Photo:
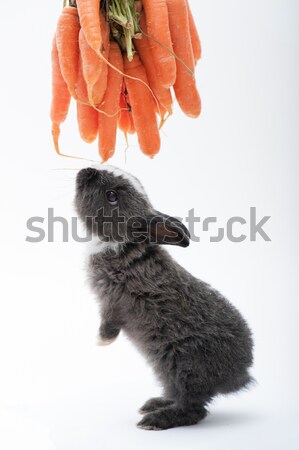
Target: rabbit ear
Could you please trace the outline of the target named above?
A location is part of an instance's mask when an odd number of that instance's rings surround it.
[[[148,227],[148,238],[150,243],[158,244],[163,245],[175,245],[183,247],[188,247],[190,239],[190,234],[187,228],[184,226],[182,222],[175,218],[162,213],[155,211],[157,212],[147,219]]]

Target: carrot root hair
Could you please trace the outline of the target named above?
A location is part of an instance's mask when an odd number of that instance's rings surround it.
[[[132,76],[126,74],[120,70],[112,64],[104,57],[100,51],[97,51],[98,56],[104,60],[108,66],[115,70],[116,71],[124,77],[132,79],[132,80],[140,82],[145,85],[150,92],[153,97],[155,102],[156,102],[159,113],[160,115],[160,109],[158,100],[155,95],[153,91],[149,85],[141,79],[136,77],[132,77]]]
[[[62,153],[60,150],[59,144],[60,128],[59,124],[55,123],[53,123],[52,126],[52,132],[54,147],[57,154],[58,155],[64,157],[73,159],[82,160],[90,162],[96,163],[96,161],[88,159],[81,157],[69,155]]]
[[[160,131],[162,129],[166,122],[171,116],[172,114],[168,112],[166,115],[166,116],[161,117],[160,124],[159,122],[159,127],[158,127]]]
[[[149,35],[142,30],[141,29],[141,33],[146,37],[151,40],[155,42],[166,50],[178,61],[183,65],[190,74],[192,76],[194,76],[194,71],[191,70],[188,66],[179,56],[168,47],[153,37]]]

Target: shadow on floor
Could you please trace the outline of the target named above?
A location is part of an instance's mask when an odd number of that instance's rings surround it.
[[[255,422],[261,418],[258,414],[254,414],[250,412],[245,412],[243,411],[239,413],[221,412],[211,412],[205,420],[198,424],[201,428],[210,428],[222,426],[238,425],[245,424],[251,422]]]

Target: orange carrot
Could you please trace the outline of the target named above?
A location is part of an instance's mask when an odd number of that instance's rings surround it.
[[[107,64],[104,62],[102,69],[98,78],[92,89],[92,104],[97,105],[99,105],[102,101],[107,88],[107,84],[108,70]]]
[[[56,36],[54,36],[52,47],[52,99],[51,110],[52,132],[53,140],[56,152],[60,155],[59,144],[60,126],[65,120],[67,116],[69,108],[71,97],[69,92],[68,87],[62,75],[60,67],[58,51],[56,41]]]
[[[80,101],[87,102],[87,88],[85,80],[83,76],[82,61],[80,57],[79,62],[78,74],[76,86],[79,101],[77,101],[77,119],[80,135],[83,140],[88,143],[92,142],[96,139],[98,131],[98,114],[96,110],[92,107],[88,105],[82,103]]]
[[[135,128],[133,119],[132,114],[129,110],[125,110],[120,113],[117,124],[118,124],[118,127],[125,135],[130,134],[135,134],[136,131]]]
[[[83,29],[81,29],[79,35],[79,44],[82,61],[84,77],[87,85],[88,97],[90,103],[94,105],[101,103],[107,86],[107,65],[105,61],[99,57],[95,51],[91,48],[86,39]],[[109,35],[106,31],[106,21],[101,13],[101,26],[103,42],[105,47],[105,55],[108,59],[110,42],[109,41]],[[96,92],[93,91],[97,83]],[[94,100],[94,93],[96,93],[96,97]]]
[[[78,9],[80,19],[80,23],[85,35],[87,41],[92,48],[97,52],[101,52],[102,48],[102,39],[100,17],[100,0],[77,0],[76,4]]]
[[[186,0],[167,0],[167,4],[169,16],[169,22],[173,44],[173,48],[176,55],[194,72],[194,66],[195,66],[189,29],[188,12]],[[196,84],[194,76],[190,74],[186,68],[181,62],[177,60],[177,75],[174,87],[176,98],[183,112],[190,117],[198,117],[201,111],[201,103],[199,94],[196,88]]]
[[[201,58],[201,44],[197,29],[188,0],[187,1],[188,17],[190,34],[193,52],[195,63]]]
[[[153,58],[149,40],[144,34],[141,39],[134,39],[134,46],[138,53],[144,67],[146,71],[147,77],[152,90],[155,96],[164,109],[170,114],[172,114],[172,105],[173,101],[169,87],[168,89],[164,88],[158,79],[155,64]],[[147,34],[147,27],[145,18],[145,14],[142,14],[140,18],[140,26],[143,31]]]
[[[125,135],[128,133],[130,126],[130,119],[128,107],[125,97],[125,93],[123,89],[120,95],[120,99],[119,104],[120,109],[117,123],[119,128],[123,131]]]
[[[125,83],[123,83],[122,91],[121,91],[119,104],[120,110],[118,118],[118,127],[123,131],[126,136],[127,133],[131,134],[135,134],[135,128],[132,115],[131,108],[128,95],[126,88]]]
[[[62,12],[59,18],[56,31],[56,41],[59,54],[59,58],[62,75],[68,86],[68,88],[72,96],[75,96],[75,89],[78,67],[79,48],[78,47],[78,38],[80,27],[77,8],[71,7],[65,7]]]
[[[132,109],[129,94],[125,85],[125,94],[127,106],[129,113],[129,120],[130,120],[128,132],[131,134],[134,134],[136,131],[133,118]]]
[[[125,135],[129,132],[130,126],[130,119],[129,112],[126,108],[125,110],[121,111],[118,118],[117,123],[118,127]]]
[[[136,130],[133,118],[132,112],[129,113],[130,125],[128,131],[129,134],[135,134],[136,132]]]
[[[148,155],[153,156],[160,151],[160,138],[155,111],[155,102],[151,93],[146,86],[146,85],[130,78],[126,78],[126,84],[129,96],[130,96],[130,104],[132,108],[133,121],[138,135],[138,139],[141,150]],[[145,70],[137,54],[135,54],[133,59],[131,62],[124,56],[124,70],[125,74],[135,77],[144,81],[148,85],[148,81]]]
[[[77,118],[80,135],[83,140],[88,143],[92,143],[96,139],[98,132],[98,113],[93,107],[77,102]]]
[[[90,103],[93,104],[92,93],[93,87],[97,80],[100,74],[101,68],[99,63],[100,59],[94,50],[90,46],[87,41],[85,37],[82,27],[79,34],[79,43],[80,53],[82,60],[82,66],[84,78],[86,82],[87,86],[88,98]]]
[[[98,127],[99,135],[99,153],[103,161],[107,161],[114,154],[116,142],[117,123],[119,107],[119,96],[122,88],[123,76],[116,70],[109,66],[108,69],[108,74],[107,89],[102,103],[99,107],[100,110],[110,115],[110,117],[100,112],[98,117],[99,123]],[[109,63],[115,67],[120,71],[123,72],[123,66],[122,55],[118,44],[114,41],[112,41],[110,46],[109,59]]]
[[[163,86],[166,88],[173,86],[176,78],[176,64],[174,56],[165,48],[165,46],[172,51],[172,43],[169,25],[167,5],[165,0],[143,0],[142,2],[145,12],[148,35],[157,41],[149,40],[155,67],[156,69],[158,78]]]
[[[100,72],[96,82],[93,87],[92,94],[92,98],[93,102],[97,105],[101,103],[103,99],[106,90],[107,84],[108,67],[106,61],[99,57]],[[105,19],[102,13],[100,18],[101,22],[102,38],[103,42],[102,51],[103,56],[107,59],[109,58],[110,40],[110,28],[107,24]]]
[[[81,55],[79,58],[78,69],[76,85],[76,94],[79,101],[80,102],[88,103],[87,87],[86,84],[83,73],[83,65]]]

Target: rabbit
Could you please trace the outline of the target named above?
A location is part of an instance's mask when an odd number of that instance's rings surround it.
[[[239,312],[222,295],[207,284],[191,275],[173,259],[163,246],[167,245],[188,246],[190,239],[189,231],[179,220],[159,212],[154,209],[143,187],[137,178],[113,166],[104,165],[82,169],[78,172],[76,180],[75,207],[79,217],[84,223],[91,237],[89,244],[87,271],[91,286],[99,301],[101,313],[100,340],[103,345],[111,344],[122,330],[141,352],[152,367],[163,388],[163,397],[149,399],[139,410],[143,417],[137,426],[146,430],[164,430],[169,428],[196,424],[207,416],[207,405],[218,394],[228,394],[249,386],[253,380],[249,373],[253,360],[253,343],[251,331]]]

